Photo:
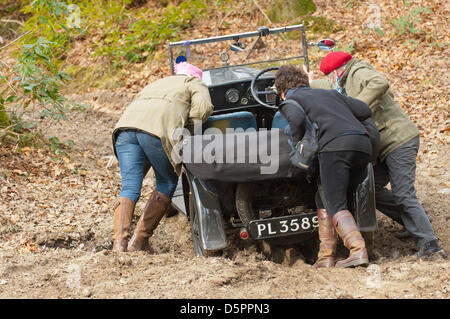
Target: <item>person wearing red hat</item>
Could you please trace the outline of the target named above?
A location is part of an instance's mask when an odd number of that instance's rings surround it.
[[[358,99],[368,104],[372,111],[372,117],[380,133],[381,140],[378,159],[374,169],[376,189],[376,205],[378,210],[403,225],[416,241],[419,258],[427,257],[431,255],[439,255],[445,258],[445,253],[439,244],[429,220],[428,216],[416,197],[415,182],[416,160],[420,142],[418,129],[396,102],[387,79],[369,64],[353,57],[348,53],[340,51],[328,53],[321,62],[320,69],[329,78],[315,80],[312,72],[308,73],[311,88],[329,89],[333,88],[342,94]],[[386,189],[386,185],[390,182],[391,190]]]

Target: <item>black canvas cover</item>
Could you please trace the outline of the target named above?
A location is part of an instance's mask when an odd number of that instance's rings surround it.
[[[292,148],[288,142],[288,136],[283,130],[277,129],[270,130],[248,130],[244,132],[239,132],[223,134],[195,135],[184,138],[182,151],[185,168],[200,179],[233,182],[251,182],[284,178],[306,178],[306,173],[291,164],[290,155]]]

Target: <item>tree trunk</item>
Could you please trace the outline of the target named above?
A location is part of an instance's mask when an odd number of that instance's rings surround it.
[[[269,13],[269,17],[272,21],[277,22],[282,22],[301,17],[313,12],[316,10],[316,6],[313,0],[271,0],[271,10]]]

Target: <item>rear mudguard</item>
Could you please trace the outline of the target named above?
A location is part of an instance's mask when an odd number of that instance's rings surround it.
[[[366,170],[366,174],[363,178],[361,182],[357,185],[353,191],[353,203],[355,220],[361,232],[369,232],[377,230],[376,210],[375,201],[375,186],[374,181],[373,168],[371,163],[368,163]]]
[[[219,250],[227,247],[227,241],[221,207],[219,198],[216,194],[211,192],[206,189],[199,179],[198,179],[186,170],[183,171],[183,190],[184,194],[189,194],[191,191],[193,196],[185,196],[185,198],[189,200],[194,199],[194,204],[199,215],[199,224],[201,243],[204,250]],[[188,212],[190,218],[192,218],[191,212]],[[190,207],[189,206],[186,202],[186,207]]]
[[[187,182],[185,179],[187,177],[183,177],[178,180],[178,183],[176,189],[172,198],[172,206],[180,212],[187,216],[188,216],[187,206],[185,205],[187,204],[184,192],[183,191],[183,184]]]

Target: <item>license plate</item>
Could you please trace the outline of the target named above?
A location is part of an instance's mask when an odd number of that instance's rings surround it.
[[[264,219],[254,220],[249,223],[249,230],[250,238],[255,239],[263,239],[275,237],[279,237],[311,232],[315,230],[318,226],[318,219],[317,215],[314,211],[313,213],[308,213]]]

